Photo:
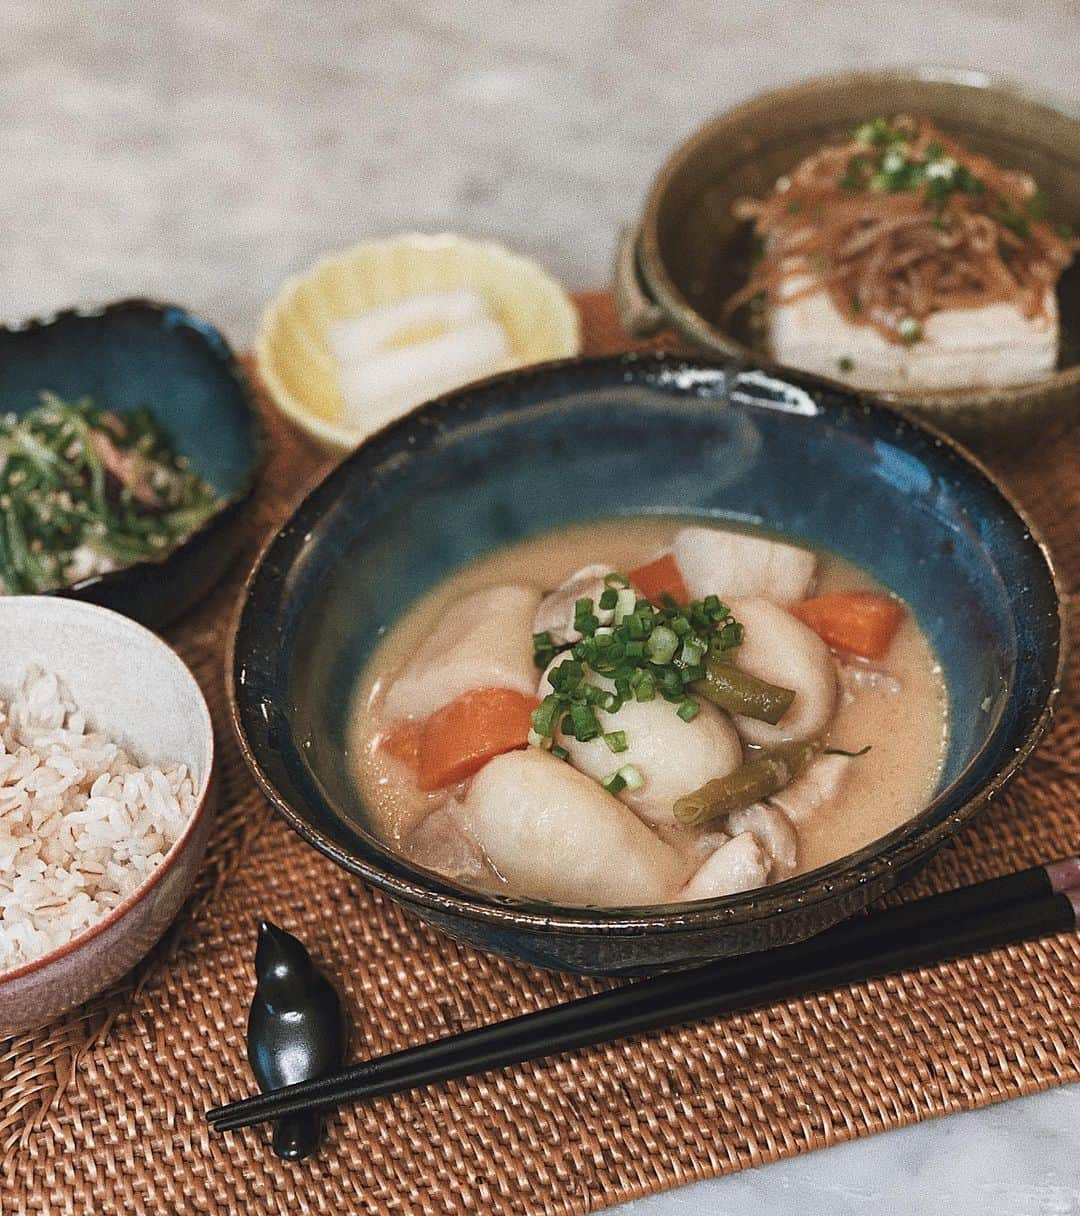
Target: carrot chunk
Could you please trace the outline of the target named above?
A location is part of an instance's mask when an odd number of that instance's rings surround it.
[[[531,723],[531,713],[539,704],[538,700],[514,690],[502,688],[488,688],[467,692],[431,715],[424,724],[419,743],[418,785],[421,790],[438,789],[462,780],[477,772],[487,761],[500,754],[526,745]]]
[[[410,768],[415,770],[419,764],[420,743],[424,726],[423,720],[413,719],[406,719],[397,724],[380,739],[379,747]]]
[[[869,591],[852,591],[825,594],[796,603],[790,610],[830,646],[872,660],[881,659],[887,651],[905,615],[905,608],[893,597]]]
[[[628,576],[632,585],[651,601],[658,602],[664,594],[669,594],[679,605],[686,605],[689,601],[689,595],[678,566],[672,554],[666,554],[651,562],[630,571]]]

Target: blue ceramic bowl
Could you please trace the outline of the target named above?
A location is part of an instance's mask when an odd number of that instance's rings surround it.
[[[808,936],[865,906],[918,866],[996,793],[1034,745],[1048,723],[1062,668],[1062,610],[1049,557],[1023,517],[987,474],[950,441],[860,397],[794,377],[786,381],[682,357],[628,356],[548,365],[494,379],[435,401],[367,441],[311,493],[268,547],[250,578],[230,665],[235,723],[248,762],[268,796],[295,829],[328,856],[459,939],[540,965],[598,973],[638,973],[772,946]],[[918,615],[944,664],[951,700],[952,736],[940,790],[926,811],[871,846],[807,875],[742,895],[701,903],[641,909],[572,909],[476,893],[403,862],[365,829],[365,809],[350,778],[346,750],[349,698],[373,639],[430,586],[479,554],[554,526],[605,516],[653,512],[760,522],[857,562],[903,595]]]
[[[221,333],[178,306],[131,298],[102,307],[70,310],[0,329],[0,413],[22,413],[38,405],[41,390],[50,390],[67,400],[89,395],[99,404],[121,412],[147,405],[166,431],[175,449],[221,495],[221,508],[182,545],[160,558],[87,579],[55,593],[109,607],[156,629],[168,623],[203,596],[220,577],[240,544],[239,518],[253,488],[263,453],[249,382]]]

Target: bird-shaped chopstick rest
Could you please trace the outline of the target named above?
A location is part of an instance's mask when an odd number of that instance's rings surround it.
[[[315,1079],[342,1067],[346,1040],[344,1019],[338,994],[313,963],[302,942],[265,919],[260,923],[255,961],[256,990],[249,1013],[247,1032],[248,1059],[259,1087],[265,1092],[304,1080]],[[301,1161],[318,1148],[322,1123],[321,1115],[307,1113],[281,1119],[275,1126],[272,1149],[279,1158]]]

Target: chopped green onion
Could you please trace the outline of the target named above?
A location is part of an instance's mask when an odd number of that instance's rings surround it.
[[[587,596],[577,600],[575,606],[574,629],[584,637],[591,637],[600,625],[599,620],[593,611],[593,600]]]
[[[656,686],[654,678],[649,673],[642,673],[642,678],[638,681],[636,685],[631,680],[631,685],[633,689],[635,700],[639,702],[647,702],[653,700],[656,694]]]
[[[636,605],[636,594],[629,586],[618,590],[614,613],[614,624],[618,627],[626,618],[634,613]]]
[[[555,656],[556,648],[549,632],[533,634],[533,656],[534,664],[539,668],[544,669]]]
[[[567,761],[569,758],[569,753],[566,748],[559,745],[554,745],[549,749],[552,756],[560,760]]]
[[[532,727],[538,734],[550,738],[554,733],[555,727],[561,708],[561,700],[557,693],[552,693],[545,697],[540,706],[533,710],[531,716]]]
[[[672,629],[665,626],[661,626],[653,630],[645,646],[648,656],[653,663],[660,665],[669,663],[675,654],[679,641],[678,637]]]
[[[617,770],[604,778],[601,782],[602,787],[610,793],[616,795],[623,791],[627,785],[625,780]]]
[[[637,768],[631,764],[627,764],[620,768],[617,774],[622,780],[626,789],[633,791],[642,787],[644,783],[644,779]]]
[[[897,327],[897,333],[903,342],[909,344],[913,343],[921,337],[922,333],[921,327],[916,319],[912,317],[904,317],[900,321]]]
[[[551,689],[531,715],[530,744],[552,750],[557,732],[585,742],[601,737],[612,752],[625,751],[628,745],[625,730],[604,730],[599,714],[616,715],[628,701],[649,702],[659,695],[674,705],[682,720],[689,721],[699,712],[699,704],[688,696],[688,687],[705,679],[705,660],[742,643],[742,627],[716,594],[682,607],[667,596],[658,605],[638,596],[630,586],[605,586],[601,601],[606,612],[614,595],[613,624],[600,626],[590,597],[582,597],[575,602],[575,624],[582,637],[571,644],[556,645],[549,631],[533,634],[534,660],[549,670],[545,680]],[[0,567],[12,564],[6,535],[0,535]],[[604,581],[626,582],[625,576],[613,575]],[[15,536],[16,564],[22,559]]]
[[[680,655],[680,663],[685,666],[694,666],[699,664],[707,652],[708,645],[697,637],[688,637],[683,643]]]
[[[579,741],[586,742],[597,737],[601,733],[599,724],[592,706],[586,703],[576,703],[571,707],[570,714],[574,729],[574,735]]]

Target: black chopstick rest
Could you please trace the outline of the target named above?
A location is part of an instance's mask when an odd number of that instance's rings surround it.
[[[260,922],[255,960],[256,990],[249,1013],[247,1032],[248,1061],[263,1093],[328,1075],[342,1067],[346,1043],[345,1024],[338,993],[314,965],[301,941],[264,919]],[[302,1112],[281,1118],[274,1129],[273,1152],[285,1160],[301,1160],[315,1151],[321,1138],[322,1116],[314,1112]]]

